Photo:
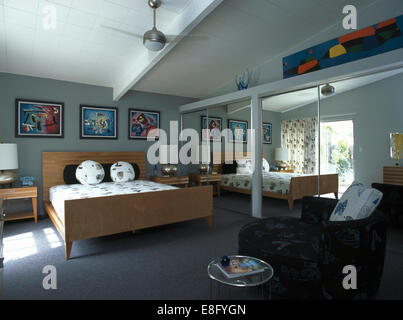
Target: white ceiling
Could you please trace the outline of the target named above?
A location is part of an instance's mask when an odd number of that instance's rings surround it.
[[[262,106],[264,110],[276,112],[286,112],[312,103],[316,103],[318,99],[318,95],[317,88],[312,88],[269,97],[262,100]],[[398,74],[403,73],[403,69],[389,71],[342,81],[330,84],[335,88],[335,94],[332,96],[344,93],[370,84],[393,76]],[[321,99],[326,99],[330,96],[323,96],[321,93]]]
[[[338,22],[343,18],[342,9],[346,2],[345,0],[257,0],[250,1],[243,0],[226,0],[191,32],[195,34],[208,35],[208,40],[201,41],[191,40],[184,40],[153,69],[136,84],[133,89],[146,91],[167,93],[198,98],[203,98],[210,93],[235,79],[235,75],[249,67],[259,66],[271,58],[284,52],[298,43],[318,33],[324,29]],[[375,1],[373,0],[351,0],[347,3],[355,4],[358,9]]]
[[[144,0],[0,0],[0,72],[5,72],[51,78],[107,86],[113,86],[115,80],[135,53],[144,49],[141,40],[128,37],[101,27],[106,25],[142,34],[152,28],[152,11]],[[188,4],[192,0],[165,0],[163,5],[158,12],[158,27],[163,28],[172,22]],[[44,11],[48,6],[55,7],[57,16],[55,30],[48,30],[43,26],[47,15]]]
[[[235,74],[247,67],[260,65],[273,56],[280,54],[300,41],[335,23],[340,17],[340,8],[345,5],[345,0],[225,0],[193,30],[192,34],[209,35],[207,40],[183,40],[170,51],[150,71],[146,67],[155,64],[155,56],[145,54],[141,40],[100,27],[105,25],[141,34],[152,27],[152,11],[145,0],[0,0],[0,72],[6,72],[114,87],[120,82],[123,74],[129,74],[124,80],[122,86],[136,82],[132,89],[192,97],[202,97],[234,78]],[[207,5],[221,2],[217,0],[163,0],[163,6],[158,12],[158,28],[164,31],[174,30],[173,23],[181,24],[189,15],[189,10],[203,2]],[[45,8],[50,5],[55,7],[57,14],[57,25],[55,30],[46,30],[43,25]],[[134,81],[130,77],[130,73],[137,68],[135,62],[137,56],[143,59],[140,65],[145,71]],[[369,4],[375,0],[351,0],[359,8]],[[192,21],[198,20],[196,14]],[[190,25],[188,21],[184,28]]]

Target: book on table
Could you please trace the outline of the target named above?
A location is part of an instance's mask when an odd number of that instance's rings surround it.
[[[245,276],[260,273],[266,269],[264,267],[254,260],[249,258],[236,258],[230,260],[229,266],[224,266],[220,263],[217,263],[217,267],[223,272],[225,276],[229,278],[233,278]]]

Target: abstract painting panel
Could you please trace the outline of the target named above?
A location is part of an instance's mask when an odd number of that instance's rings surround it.
[[[58,138],[63,138],[64,132],[63,119],[64,105],[63,103],[49,102],[40,102],[20,99],[16,99],[16,137],[35,137]]]
[[[248,122],[246,121],[233,120],[229,119],[228,122],[228,129],[230,129],[229,137],[228,141],[231,143],[233,142],[238,143],[245,143],[247,142],[247,138]]]
[[[403,23],[403,15],[377,24],[348,34],[283,58],[283,77],[288,78],[309,73],[361,59],[398,49],[403,48],[403,37],[402,33]]]
[[[142,139],[147,140],[148,137],[156,139],[160,138],[159,137],[160,121],[160,112],[152,111],[139,110],[129,109],[129,139]]]
[[[272,124],[270,123],[263,123],[263,143],[266,144],[272,144]]]
[[[117,108],[109,107],[98,107],[82,105],[80,107],[80,115],[81,119],[80,124],[81,129],[80,134],[81,139],[118,139],[117,125],[118,117],[117,118],[118,112]]]
[[[221,141],[222,123],[222,119],[218,118],[202,116],[201,118],[202,124],[201,122],[201,127],[202,141]]]

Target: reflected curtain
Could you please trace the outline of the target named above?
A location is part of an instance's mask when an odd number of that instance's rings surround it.
[[[308,118],[292,120],[284,120],[282,123],[282,147],[289,150],[289,169],[294,170],[295,173],[311,174],[315,174],[317,170],[317,141],[318,133],[317,131],[318,121],[316,117],[312,118]]]

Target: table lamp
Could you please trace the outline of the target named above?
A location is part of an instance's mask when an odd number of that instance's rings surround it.
[[[5,170],[18,170],[18,153],[17,144],[12,144],[0,143],[0,185],[7,184],[11,184],[15,182],[16,178],[16,173],[9,171]]]
[[[288,149],[282,148],[276,148],[275,151],[275,165],[280,168],[284,169],[287,168],[288,154]]]
[[[170,159],[172,159],[171,154],[173,150],[171,150],[171,146],[167,145],[161,145],[159,149],[159,161],[161,165],[161,171],[163,176],[166,177],[174,176],[177,172],[178,171],[178,167],[174,164],[170,164]]]

